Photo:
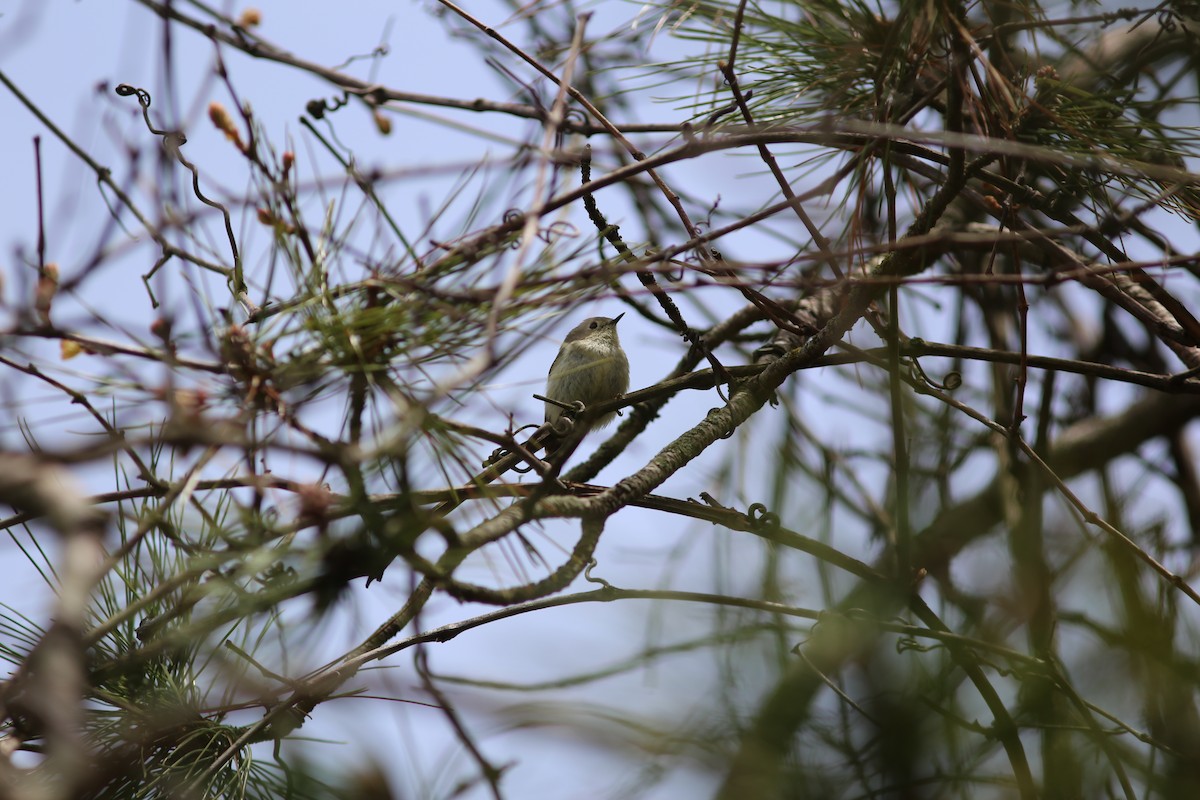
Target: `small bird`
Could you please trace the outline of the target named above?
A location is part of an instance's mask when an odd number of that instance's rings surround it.
[[[586,407],[622,396],[628,390],[630,373],[628,359],[619,341],[616,326],[624,313],[614,318],[594,317],[586,319],[568,333],[549,371],[545,396],[563,403],[571,404],[581,401]],[[545,418],[546,422],[556,422],[564,410],[552,403],[545,403]],[[607,425],[615,417],[615,412],[610,412],[593,420],[587,431]]]

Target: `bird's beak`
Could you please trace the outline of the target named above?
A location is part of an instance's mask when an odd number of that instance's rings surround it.
[[[619,322],[624,315],[625,312],[623,312],[612,319],[611,324],[614,326]]]

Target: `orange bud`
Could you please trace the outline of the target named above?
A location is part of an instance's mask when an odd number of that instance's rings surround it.
[[[208,111],[210,120],[217,129],[224,133],[227,139],[235,144],[238,148],[244,152],[245,148],[240,138],[240,134],[232,118],[221,103],[214,101],[209,104]]]
[[[390,135],[392,128],[392,124],[390,118],[379,111],[375,111],[373,116],[377,129],[385,136]]]

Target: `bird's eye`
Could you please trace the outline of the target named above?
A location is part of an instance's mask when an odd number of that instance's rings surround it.
[[[589,324],[590,329],[595,329],[598,327],[598,323],[593,321],[590,325]]]

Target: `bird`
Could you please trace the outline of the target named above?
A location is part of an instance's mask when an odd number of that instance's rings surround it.
[[[567,334],[549,370],[546,389],[546,398],[569,406],[579,402],[587,407],[623,396],[629,387],[630,370],[628,358],[620,343],[616,327],[624,313],[613,318],[597,317],[586,318]],[[564,412],[565,408],[552,402],[545,402],[545,421],[554,424]],[[582,434],[609,424],[617,413],[613,411],[593,418]]]

